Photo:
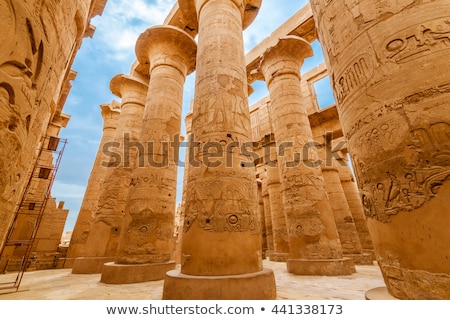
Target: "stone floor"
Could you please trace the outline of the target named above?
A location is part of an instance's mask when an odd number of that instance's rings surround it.
[[[6,293],[0,290],[0,300],[161,300],[163,287],[163,280],[136,284],[114,285],[99,283],[100,275],[86,275],[72,274],[70,269],[60,269],[26,272],[18,292]],[[285,263],[264,260],[264,267],[272,269],[275,274],[277,286],[277,300],[321,300],[325,299],[336,300],[364,300],[366,290],[384,286],[381,273],[377,265],[356,267],[357,272],[349,276],[328,277],[324,276],[300,276],[287,273]],[[0,275],[0,283],[7,282],[13,275]]]

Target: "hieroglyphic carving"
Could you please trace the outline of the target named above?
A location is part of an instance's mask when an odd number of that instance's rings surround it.
[[[450,144],[450,125],[445,122],[436,122],[424,127],[418,127],[410,130],[409,140],[403,152],[391,160],[398,164],[387,172],[384,180],[371,175],[373,168],[370,169],[361,162],[358,157],[354,157],[355,165],[360,174],[368,178],[360,180],[362,187],[362,201],[366,216],[385,222],[389,222],[389,216],[396,214],[400,211],[410,211],[420,207],[437,194],[442,183],[450,177],[450,154],[449,150]],[[383,164],[377,164],[372,167],[376,167]]]
[[[184,226],[184,232],[188,232],[194,222],[197,221],[199,226],[206,231],[217,232],[241,232],[250,231],[254,233],[260,233],[260,224],[252,203],[246,194],[248,190],[243,187],[235,186],[228,184],[222,185],[218,180],[214,180],[201,185],[197,184],[195,191],[191,193],[190,199],[188,199],[186,209],[186,214]]]
[[[118,263],[139,263],[143,262],[148,263],[162,263],[170,260],[170,245],[165,252],[157,245],[158,241],[166,241],[172,238],[173,234],[173,226],[170,221],[165,217],[170,213],[161,211],[157,212],[155,208],[152,209],[147,207],[141,210],[136,206],[130,208],[130,214],[133,220],[128,224],[127,228],[124,232],[124,247],[119,254]],[[138,203],[140,199],[136,199]]]
[[[32,124],[33,115],[36,111],[36,79],[40,73],[43,53],[43,45],[35,31],[36,27],[26,16],[23,6],[19,3],[14,3],[8,0],[0,0],[0,27],[1,31],[0,41],[5,49],[0,51],[0,192],[0,213],[9,213],[25,181],[28,168],[33,153],[24,153],[24,147],[27,142]],[[1,220],[5,219],[9,222],[9,217],[0,216]],[[32,136],[31,140],[40,138]]]
[[[95,223],[101,221],[112,226],[117,225],[124,214],[124,210],[123,210],[128,192],[129,185],[131,180],[131,169],[118,167],[119,168],[113,168],[113,172],[109,176],[103,183],[102,189],[105,191],[100,193],[97,210],[96,212],[94,221]]]
[[[390,290],[395,294],[395,296],[405,300],[410,299],[423,299],[423,295],[415,290],[414,285],[423,278],[427,279],[422,284],[423,289],[430,295],[429,299],[450,299],[450,294],[447,289],[450,284],[450,276],[444,273],[431,273],[424,270],[410,270],[402,267],[399,256],[391,251],[386,251],[385,258],[378,255],[377,258],[378,263],[383,273],[388,280],[386,284],[388,285]]]
[[[285,187],[284,194],[289,197],[293,199],[305,199],[314,200],[321,199],[324,192],[326,192],[324,185],[323,177],[318,175],[310,174],[303,175],[293,175],[285,178]]]
[[[312,206],[307,208],[299,215],[297,220],[295,224],[290,224],[289,235],[304,239],[306,243],[314,243],[319,241],[322,233],[326,230],[320,218],[320,212]]]
[[[320,20],[321,25],[318,29],[319,33],[322,28],[328,31],[331,36],[321,40],[327,42],[325,47],[330,54],[330,58],[338,56],[356,36],[358,32],[358,26],[353,19],[353,15],[354,8],[350,9],[343,3],[341,1],[323,0],[326,9],[321,12],[324,18]],[[341,32],[337,32],[334,21],[338,19],[340,22],[344,30]],[[311,6],[321,7],[320,1],[311,1]]]
[[[334,86],[334,91],[336,94],[338,102],[341,103],[350,95],[355,92],[363,86],[371,77],[374,71],[374,67],[371,59],[367,53],[358,57],[344,69],[341,73],[336,76],[333,76]]]
[[[200,98],[198,102],[199,108],[198,107],[199,112],[193,114],[197,118],[195,121],[200,124],[197,128],[207,127],[211,127],[217,130],[228,130],[228,128],[235,126],[238,128],[238,132],[246,132],[248,127],[250,126],[247,115],[248,111],[248,103],[242,90],[243,84],[241,80],[235,78],[233,79],[225,74],[218,74],[217,79],[218,88],[219,93],[217,93],[212,96],[209,94]]]
[[[403,105],[401,101],[400,101],[387,105],[385,104],[375,103],[369,108],[370,112],[353,123],[346,132],[345,136],[348,141],[360,130],[388,113],[392,112],[396,112],[397,110],[401,109]],[[394,142],[390,139],[394,139],[398,138],[397,133],[398,129],[398,124],[394,121],[395,122],[380,124],[377,132],[381,132],[383,136],[388,134],[389,138],[387,142],[385,143]],[[364,144],[367,146],[369,144]],[[379,140],[375,139],[371,139],[374,140]]]
[[[404,63],[430,53],[450,49],[450,17],[434,20],[430,20],[407,28],[400,31],[386,39],[382,46],[385,59],[394,61],[398,63]]]
[[[165,189],[169,191],[174,191],[173,186],[176,185],[176,179],[153,172],[146,173],[136,174],[132,176],[130,186],[135,189],[142,189],[147,190],[151,187],[155,187],[160,190]],[[173,196],[170,193],[169,196]]]

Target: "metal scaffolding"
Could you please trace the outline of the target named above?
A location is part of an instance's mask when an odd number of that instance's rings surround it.
[[[0,252],[0,273],[6,273],[10,262],[14,259],[19,259],[19,269],[8,273],[12,275],[8,282],[0,283],[0,290],[18,290],[24,273],[29,266],[33,246],[42,218],[44,214],[47,202],[51,195],[51,190],[67,141],[66,139],[61,139],[57,137],[45,136],[39,145],[35,162],[24,191],[20,201],[15,208],[13,221],[10,227],[5,241]]]

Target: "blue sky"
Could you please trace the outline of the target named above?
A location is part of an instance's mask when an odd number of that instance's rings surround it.
[[[101,137],[103,124],[99,105],[120,99],[111,94],[109,84],[112,77],[120,73],[128,74],[132,64],[136,60],[134,48],[136,39],[146,28],[163,22],[176,0],[108,0],[103,16],[92,19],[92,24],[97,27],[93,39],[85,38],[72,68],[78,73],[63,111],[72,116],[68,126],[60,132],[60,137],[69,139],[51,194],[59,201],[65,201],[65,207],[70,210],[64,231],[73,230]],[[259,14],[253,23],[244,33],[245,48],[247,52],[306,4],[308,0],[263,0]],[[194,73],[186,79],[183,107],[183,118],[189,110],[189,104],[194,94]],[[323,61],[320,45],[316,41],[313,45],[316,57],[305,62],[302,72]],[[254,103],[268,94],[264,82],[254,84],[255,92],[250,98],[250,103]],[[180,178],[177,201],[180,202],[182,170],[178,170]]]

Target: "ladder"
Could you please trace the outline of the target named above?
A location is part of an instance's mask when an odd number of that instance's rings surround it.
[[[40,223],[44,214],[47,202],[51,195],[51,190],[67,141],[58,137],[44,136],[37,150],[37,156],[26,186],[20,201],[15,208],[13,221],[10,227],[5,241],[0,252],[0,273],[8,273],[7,282],[0,283],[0,290],[18,291],[24,273],[29,266],[34,242],[38,231]],[[17,269],[17,274],[8,272],[8,267],[14,259],[19,261],[19,265]]]

